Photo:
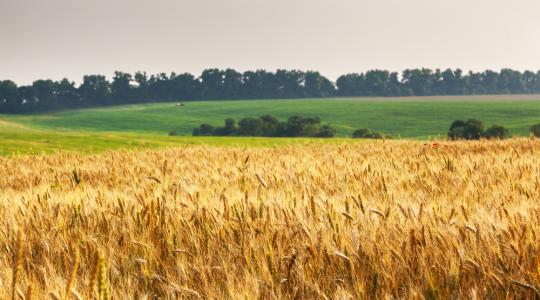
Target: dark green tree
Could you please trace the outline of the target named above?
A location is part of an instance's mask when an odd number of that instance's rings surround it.
[[[464,128],[464,136],[466,139],[473,140],[480,139],[481,136],[484,131],[484,125],[480,120],[474,119],[470,119],[468,120],[467,120],[465,125]]]
[[[111,97],[113,101],[117,104],[128,103],[131,98],[134,97],[134,93],[132,93],[132,88],[131,83],[133,79],[131,74],[115,71],[113,79],[111,86]]]
[[[532,135],[536,137],[540,137],[540,124],[536,124],[532,126],[531,126],[529,130]]]
[[[509,133],[508,129],[500,125],[493,125],[484,132],[482,136],[485,138],[490,139],[504,139],[509,137]]]
[[[211,136],[215,135],[215,127],[209,124],[204,123],[200,125],[199,128],[195,128],[193,131],[193,136]]]
[[[264,124],[261,118],[244,118],[239,121],[239,123],[238,134],[242,136],[262,136],[264,131]]]
[[[334,86],[331,81],[326,78],[318,72],[309,71],[311,72],[304,73],[305,81],[304,85],[305,91],[305,96],[310,97],[327,97],[335,95],[335,90]]]
[[[101,75],[88,75],[83,77],[83,82],[79,89],[79,93],[83,99],[85,99],[87,106],[102,105],[108,105],[111,94],[111,87],[105,76]]]
[[[319,132],[315,135],[318,137],[327,138],[331,138],[335,136],[336,132],[336,130],[328,124],[325,124],[321,126]]]
[[[19,93],[17,85],[13,81],[7,80],[3,80],[5,81],[0,80],[0,113],[19,113],[23,111],[21,103],[21,99]]]
[[[484,124],[480,121],[476,119],[470,119],[465,122],[460,120],[457,120],[452,123],[448,132],[448,137],[453,140],[461,139],[472,140],[476,140],[480,139],[483,135],[484,131]]]

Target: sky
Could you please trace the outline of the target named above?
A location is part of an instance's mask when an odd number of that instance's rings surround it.
[[[279,68],[307,70],[317,70],[334,81],[341,74],[377,69],[397,71],[414,67],[449,68],[478,71],[489,69],[511,68],[521,70],[540,70],[540,0],[255,0],[0,0],[0,79],[10,79],[19,84],[28,84],[37,79],[48,78],[58,80],[65,77],[80,83],[84,74],[102,74],[110,78],[115,70],[127,72],[146,71],[151,74],[162,72],[187,72],[197,75],[205,68],[234,68],[240,71],[259,69],[275,70]]]

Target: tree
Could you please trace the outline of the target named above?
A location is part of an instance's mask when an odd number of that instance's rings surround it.
[[[493,125],[484,132],[482,136],[489,139],[504,139],[508,137],[509,133],[508,129],[500,125]]]
[[[500,85],[498,84],[499,78],[499,74],[496,72],[489,70],[487,70],[481,74],[482,80],[482,86],[486,91],[487,94],[496,94],[500,93],[498,86]]]
[[[430,95],[432,87],[433,81],[433,71],[429,69],[408,69],[403,71],[402,78],[403,76],[403,84],[412,91],[413,95],[421,96]]]
[[[262,130],[262,136],[272,137],[273,136],[278,136],[279,134],[278,130],[279,124],[280,123],[278,119],[270,115],[265,115],[260,117],[263,123]]]
[[[195,128],[193,131],[193,136],[213,136],[215,133],[215,129],[212,125],[204,123],[200,125],[199,128]]]
[[[55,82],[55,90],[57,101],[56,99],[58,108],[73,107],[79,107],[83,104],[81,96],[77,90],[74,82],[71,82],[65,78],[60,81]]]
[[[232,131],[236,129],[236,124],[235,120],[231,118],[227,118],[226,120],[225,118],[225,129]]]
[[[525,91],[524,84],[522,80],[522,75],[519,71],[515,71],[510,69],[502,69],[500,73],[498,82],[499,84],[499,91],[502,93],[524,93]]]
[[[368,128],[360,128],[362,129],[355,130],[352,135],[353,138],[360,138],[373,139],[377,139],[390,138],[390,137],[380,133],[374,131]]]
[[[33,82],[32,86],[33,92],[33,99],[25,104],[38,110],[54,109],[59,107],[56,101],[56,96],[55,85],[52,80],[38,80]]]
[[[287,122],[287,136],[292,137],[311,136],[315,136],[319,132],[320,120],[318,117],[304,118],[300,116],[290,116]]]
[[[83,77],[83,82],[79,89],[79,93],[86,101],[86,105],[106,105],[110,103],[109,101],[111,94],[111,87],[105,76],[101,75],[88,75]]]
[[[476,140],[481,138],[484,132],[484,125],[481,121],[474,119],[470,119],[465,122],[460,120],[457,120],[452,123],[448,132],[448,137],[453,140],[461,139],[472,140]]]
[[[136,85],[134,93],[135,100],[138,102],[145,102],[149,100],[149,88],[150,84],[149,82],[149,78],[146,72],[137,71],[134,76],[134,80]]]
[[[467,82],[467,86],[464,93],[473,94],[473,95],[480,94],[486,94],[486,87],[483,86],[483,81],[482,74],[480,73],[469,72],[466,82]]]
[[[365,73],[365,87],[367,95],[374,96],[387,96],[391,93],[388,87],[389,75],[389,71],[373,70]]]
[[[328,124],[325,124],[320,127],[320,129],[319,133],[317,133],[316,137],[329,138],[334,137],[337,131]]]
[[[264,131],[264,125],[263,121],[259,118],[244,118],[239,121],[239,123],[238,134],[242,136],[262,136],[262,135]]]
[[[338,89],[338,94],[341,96],[362,96],[366,95],[365,78],[363,74],[351,73],[353,74],[348,74],[340,76],[336,81],[336,85]]]
[[[226,118],[224,124],[225,122],[225,127],[219,127],[215,129],[215,135],[220,136],[229,136],[234,135],[236,134],[238,129],[236,126],[236,122],[235,120],[231,118]]]
[[[452,140],[463,139],[464,137],[464,128],[466,124],[467,123],[461,120],[455,120],[451,125],[448,132],[448,137]]]
[[[201,85],[199,81],[192,75],[188,73],[182,73],[184,74],[175,75],[170,78],[171,86],[171,100],[177,101],[178,100],[196,100],[202,98],[201,91]]]
[[[392,73],[390,73],[388,80],[388,85],[389,95],[395,96],[399,96],[403,95],[402,86],[401,82],[399,80],[397,71]]]
[[[133,80],[131,74],[116,71],[114,75],[112,84],[111,85],[111,96],[114,102],[118,104],[123,103],[127,103],[134,100],[131,99],[133,96],[131,84],[132,80]]]
[[[232,69],[228,69],[223,72],[222,94],[220,98],[225,99],[239,99],[242,92],[242,74]]]
[[[360,128],[362,129],[355,130],[352,135],[353,138],[368,138],[372,136],[373,132],[371,129],[367,128]]]
[[[22,112],[22,107],[19,95],[19,91],[17,85],[13,81],[7,80],[3,80],[5,81],[0,80],[0,112],[5,113],[17,113]]]
[[[484,124],[480,121],[476,119],[470,119],[466,121],[466,122],[463,133],[465,138],[470,140],[475,139],[480,139],[484,130]]]
[[[467,81],[463,78],[462,73],[463,73],[461,69],[456,69],[455,71],[448,69],[441,73],[443,85],[444,87],[443,94],[448,95],[460,95],[466,93],[466,87],[465,83]]]
[[[304,97],[304,90],[302,85],[304,81],[304,73],[296,70],[289,70],[277,70],[274,77],[277,85],[277,91],[276,96],[280,98],[297,98]]]
[[[243,83],[242,88],[242,93],[241,91],[242,98],[253,99],[276,98],[278,97],[278,89],[276,79],[274,74],[263,70],[259,70],[255,71],[247,71],[243,73],[242,80]]]
[[[536,137],[540,137],[540,124],[536,124],[532,126],[531,126],[529,131],[530,131],[531,134]]]
[[[331,96],[335,94],[335,90],[334,86],[331,81],[326,78],[318,72],[309,71],[311,72],[306,72],[304,76],[305,80],[304,84],[305,94],[308,97],[326,97]]]
[[[218,99],[223,93],[223,84],[224,72],[218,69],[208,69],[204,70],[200,77],[201,81],[203,97],[206,99]]]

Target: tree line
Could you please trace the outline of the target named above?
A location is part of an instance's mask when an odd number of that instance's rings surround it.
[[[414,96],[447,95],[502,94],[517,94],[540,93],[540,72],[520,71],[504,69],[498,72],[489,70],[481,72],[472,72],[464,73],[461,69],[433,70],[424,68],[404,70],[401,74],[384,70],[373,70],[362,73],[352,73],[340,76],[334,83],[316,71],[280,70],[273,72],[262,70],[241,72],[231,69],[207,69],[198,77],[188,73],[179,74],[173,73],[169,74],[163,73],[149,75],[145,72],[128,73],[116,72],[110,82],[104,75],[88,75],[83,77],[83,81],[79,86],[67,79],[56,81],[48,79],[35,81],[30,85],[19,86],[11,80],[0,80],[0,113],[17,113],[74,108],[140,103],[194,100],[314,98],[320,98],[336,96]]]
[[[286,122],[280,121],[275,117],[270,115],[265,115],[258,117],[249,117],[241,119],[238,123],[232,118],[225,119],[223,127],[215,127],[205,122],[198,127],[193,129],[192,136],[237,136],[260,137],[308,137],[331,138],[335,136],[336,131],[330,124],[321,124],[320,117],[304,117],[295,115],[288,118]],[[504,139],[510,137],[509,131],[506,127],[496,124],[486,129],[483,122],[477,119],[469,119],[465,121],[461,120],[456,120],[451,124],[447,134],[448,140]],[[362,128],[355,130],[352,134],[352,138],[373,139],[392,139],[391,136],[373,130],[369,128]],[[532,136],[540,137],[540,124],[535,124],[530,127],[529,131]],[[182,134],[176,131],[170,131],[169,135],[174,136]]]

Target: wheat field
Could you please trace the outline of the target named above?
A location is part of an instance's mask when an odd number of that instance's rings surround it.
[[[308,144],[258,148],[226,146],[187,146],[182,148],[133,152],[117,151],[94,155],[64,154],[0,158],[0,299],[342,299],[532,299],[540,297],[540,140],[522,138],[500,141],[426,143],[410,141],[382,141],[337,145]]]

